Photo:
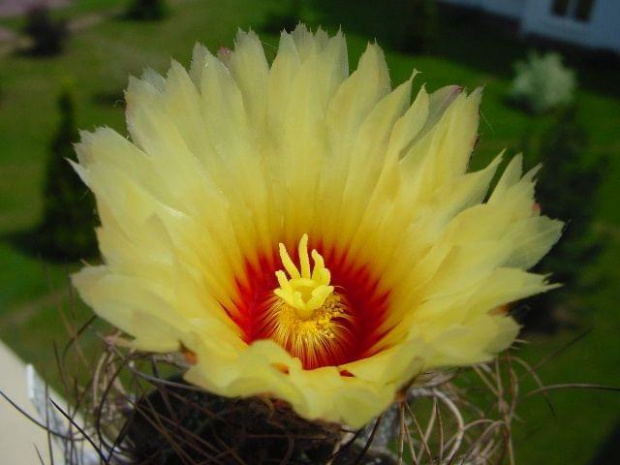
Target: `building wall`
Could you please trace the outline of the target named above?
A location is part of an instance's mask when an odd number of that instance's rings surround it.
[[[552,14],[552,7],[554,0],[529,0],[523,13],[521,24],[521,31],[526,34],[534,34],[564,41],[583,44],[585,45],[589,44],[591,32],[591,22],[587,23],[580,22],[564,17],[558,17]]]
[[[521,31],[526,34],[534,34],[593,48],[605,48],[620,52],[620,0],[596,0],[590,18],[588,22],[581,22],[568,17],[559,17],[552,14],[552,8],[553,0],[528,0],[521,21]]]
[[[595,0],[591,16],[588,22],[582,22],[566,17],[559,17],[552,14],[553,0],[439,0],[444,3],[465,6],[479,9],[485,12],[514,19],[520,22],[520,29],[523,34],[532,34],[593,48],[608,49],[620,53],[620,0]]]
[[[620,53],[620,0],[597,0],[596,8],[593,15],[592,46],[607,48]]]

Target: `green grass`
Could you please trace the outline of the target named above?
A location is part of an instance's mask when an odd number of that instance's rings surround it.
[[[41,210],[41,183],[49,142],[57,122],[55,102],[60,89],[70,81],[75,89],[79,127],[89,130],[105,124],[125,134],[122,103],[113,103],[122,93],[128,74],[138,74],[146,65],[164,73],[171,57],[188,65],[193,44],[200,40],[213,50],[220,45],[231,46],[237,27],[259,29],[268,12],[265,3],[250,0],[218,1],[196,0],[175,6],[171,18],[154,24],[109,20],[72,36],[65,54],[53,59],[35,59],[17,54],[0,58],[0,247],[0,336],[25,359],[32,361],[56,382],[53,342],[61,346],[67,339],[61,312],[77,324],[88,319],[90,312],[70,295],[67,276],[77,265],[49,264],[28,255],[14,245],[10,237],[37,225]],[[586,329],[592,329],[590,335],[540,370],[542,378],[549,383],[590,382],[620,385],[618,365],[620,318],[615,314],[618,296],[613,284],[620,280],[618,267],[620,214],[617,203],[620,198],[620,140],[617,135],[617,125],[620,120],[620,101],[610,74],[585,68],[579,57],[572,57],[570,65],[578,67],[581,84],[578,95],[579,115],[591,139],[591,150],[584,154],[584,162],[596,161],[605,154],[611,156],[600,200],[593,199],[598,227],[609,236],[609,245],[596,269],[608,279],[609,285],[600,292],[588,296],[576,330],[567,330],[551,338],[539,338],[522,351],[525,358],[533,362],[560,348]],[[437,43],[437,55],[410,56],[386,50],[387,60],[395,83],[406,80],[414,67],[422,71],[416,85],[426,82],[430,90],[455,83],[472,89],[483,84],[486,92],[482,107],[481,140],[471,166],[479,168],[505,147],[514,154],[527,134],[536,138],[554,121],[552,116],[533,118],[505,104],[514,59],[524,57],[528,48],[501,36],[489,38],[475,28],[449,27]],[[526,401],[520,414],[528,423],[517,428],[517,456],[522,464],[586,464],[617,421],[620,410],[620,398],[607,392],[552,392],[557,419],[546,408],[539,398]],[[365,46],[367,38],[348,32],[352,66]],[[120,2],[91,1],[68,13],[85,14]],[[269,49],[278,41],[274,35],[263,35]],[[95,343],[96,331],[88,331],[87,346]]]

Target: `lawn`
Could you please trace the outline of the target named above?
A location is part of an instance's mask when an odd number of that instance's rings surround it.
[[[26,360],[31,361],[56,384],[54,342],[61,345],[67,340],[64,317],[79,326],[91,313],[71,293],[66,276],[80,265],[49,263],[23,252],[13,240],[16,234],[36,226],[42,210],[41,187],[49,143],[57,122],[55,100],[62,87],[72,86],[76,100],[79,127],[89,130],[105,124],[125,134],[122,95],[128,74],[139,74],[146,65],[163,73],[172,58],[188,65],[193,44],[200,40],[213,50],[221,45],[232,46],[236,27],[260,29],[270,10],[270,3],[250,0],[218,1],[190,0],[175,3],[172,16],[161,23],[133,23],[113,18],[75,34],[68,43],[67,52],[58,58],[38,59],[16,54],[0,58],[0,337]],[[614,285],[620,278],[617,262],[620,257],[620,209],[616,206],[620,196],[620,140],[616,134],[620,116],[620,96],[615,86],[619,73],[590,70],[578,56],[571,56],[570,64],[578,69],[581,86],[578,94],[579,116],[591,140],[591,151],[583,154],[585,162],[594,162],[606,154],[610,160],[600,199],[592,199],[597,212],[597,227],[606,234],[608,245],[597,267],[584,265],[584,273],[598,272],[607,277],[608,287],[585,298],[585,310],[579,313],[577,326],[550,337],[538,337],[522,351],[522,357],[534,362],[565,346],[580,334],[591,329],[589,335],[539,370],[546,383],[593,382],[619,385],[620,319],[615,311],[619,295]],[[553,116],[533,118],[505,104],[514,59],[524,57],[529,47],[499,33],[490,37],[477,28],[459,24],[446,28],[439,38],[434,55],[409,55],[385,49],[394,84],[407,80],[414,67],[422,72],[415,85],[425,82],[431,91],[448,84],[458,84],[470,89],[484,85],[480,143],[471,165],[479,168],[505,147],[514,154],[526,135],[536,138],[553,122]],[[517,429],[517,456],[521,464],[587,464],[620,418],[620,396],[590,391],[564,391],[551,394],[556,410],[555,418],[539,398],[525,402],[521,414],[526,423]],[[345,27],[353,66],[369,38],[357,30],[347,31],[345,22],[331,17],[328,28]],[[60,14],[75,17],[120,4],[116,1],[94,0]],[[267,34],[261,35],[271,56],[278,37]],[[95,346],[96,331],[88,331],[86,345]],[[17,20],[6,24],[18,28]]]

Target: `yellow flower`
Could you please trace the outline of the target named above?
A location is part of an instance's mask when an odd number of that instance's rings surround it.
[[[292,34],[282,33],[278,53],[270,67],[256,34],[239,32],[234,51],[216,57],[197,45],[189,73],[175,62],[165,78],[148,70],[141,80],[131,80],[126,96],[130,141],[108,128],[83,135],[76,169],[96,195],[101,226],[97,232],[105,265],[86,268],[73,277],[81,296],[100,315],[132,336],[138,350],[162,352],[184,349],[195,363],[185,375],[190,382],[222,396],[266,395],[285,400],[304,418],[341,422],[357,428],[382,412],[420,371],[486,361],[513,343],[519,327],[497,307],[550,288],[544,277],[524,271],[537,262],[559,237],[562,225],[541,215],[534,207],[534,170],[522,176],[520,157],[513,158],[490,195],[488,190],[501,157],[479,172],[465,172],[477,135],[480,90],[468,95],[457,87],[446,87],[430,95],[422,88],[411,103],[411,79],[391,91],[388,70],[380,47],[369,44],[355,72],[349,75],[346,41],[340,33],[331,38],[321,30],[313,34],[301,25]]]

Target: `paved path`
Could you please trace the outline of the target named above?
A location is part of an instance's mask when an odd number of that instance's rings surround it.
[[[0,26],[0,58],[19,49],[27,48],[29,45],[29,39],[20,35],[13,30],[6,28]],[[118,9],[110,9],[109,11],[97,13],[89,14],[73,19],[68,22],[68,29],[72,32],[76,32],[90,27],[100,23],[109,17],[118,13]],[[0,18],[2,15],[2,2],[28,2],[31,0],[0,0]],[[70,2],[63,0],[49,0],[60,6],[68,4]]]
[[[1,27],[0,28],[0,42],[4,41],[13,40],[17,37],[16,36],[14,32],[7,28]]]
[[[47,435],[45,431],[26,418],[4,399],[0,397],[0,459],[2,464],[13,465],[32,465],[40,462],[36,454],[38,449],[46,463],[50,463],[49,457]],[[26,367],[12,351],[0,341],[0,390],[28,414],[35,418],[39,419],[35,408],[28,396],[26,377]],[[55,464],[63,464],[61,460],[55,460]]]
[[[48,7],[53,8],[64,6],[70,3],[69,0],[0,0],[0,17],[17,16],[25,13],[30,7],[37,5],[46,4]]]

